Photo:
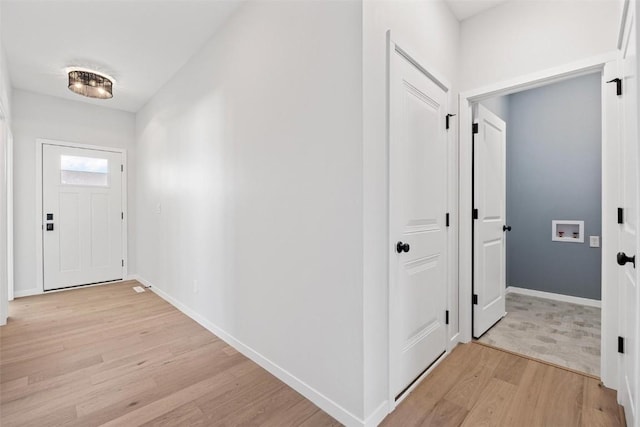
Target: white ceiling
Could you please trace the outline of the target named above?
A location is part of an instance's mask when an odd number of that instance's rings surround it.
[[[50,0],[3,0],[0,26],[13,87],[73,100],[80,101],[132,112],[138,111],[186,62],[227,19],[240,4],[241,0],[109,0],[74,0],[70,1]],[[67,89],[67,76],[64,69],[69,66],[79,66],[103,72],[115,78],[112,100],[96,100],[80,96]]]
[[[446,0],[451,10],[458,20],[462,21],[505,2],[506,0]]]

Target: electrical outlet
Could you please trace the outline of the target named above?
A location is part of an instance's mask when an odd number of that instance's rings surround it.
[[[600,236],[590,236],[589,238],[590,246],[595,248],[600,247]]]
[[[198,282],[199,281],[195,280],[193,282],[193,291],[194,293],[198,293],[199,291],[199,287]]]

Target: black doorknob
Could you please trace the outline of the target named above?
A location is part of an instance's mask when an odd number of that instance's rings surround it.
[[[511,228],[513,227],[509,226],[503,225],[503,232],[506,231],[511,231]]]
[[[632,262],[634,269],[635,267],[635,255],[631,257],[627,256],[624,252],[619,252],[617,255],[617,261],[618,265],[622,266],[626,264],[628,262]]]
[[[410,248],[410,246],[408,243],[404,243],[400,241],[398,243],[397,241],[396,249],[397,253],[408,252],[409,252]]]

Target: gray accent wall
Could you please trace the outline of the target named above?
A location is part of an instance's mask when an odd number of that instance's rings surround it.
[[[507,235],[507,285],[560,294],[601,300],[601,249],[589,247],[589,235],[601,236],[601,74],[591,74],[547,86],[510,95],[507,128],[507,223],[513,227]],[[551,223],[555,220],[583,220],[585,227],[585,243],[569,243],[552,241]]]

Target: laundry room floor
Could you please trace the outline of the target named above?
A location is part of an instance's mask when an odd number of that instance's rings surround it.
[[[582,372],[599,377],[600,373],[601,308],[592,307],[513,293],[507,293],[506,298],[506,307],[507,315],[481,337],[479,342]]]

